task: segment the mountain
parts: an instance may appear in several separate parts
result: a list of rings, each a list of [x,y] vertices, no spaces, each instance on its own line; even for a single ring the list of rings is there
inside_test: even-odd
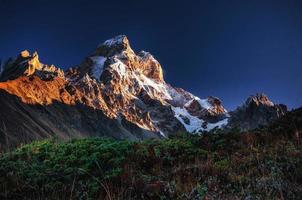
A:
[[[120,139],[142,140],[148,138],[164,138],[184,133],[198,133],[218,128],[238,127],[244,130],[256,127],[260,124],[264,124],[276,119],[286,112],[286,108],[272,103],[263,97],[249,98],[245,104],[234,111],[229,113],[223,106],[219,98],[210,96],[202,99],[180,88],[175,88],[165,82],[162,66],[150,53],[143,51],[135,54],[126,36],[121,35],[106,41],[97,47],[95,51],[85,58],[82,63],[65,71],[55,66],[41,63],[37,51],[31,55],[28,51],[23,51],[14,59],[10,59],[1,65],[0,76],[0,106],[1,112],[0,121],[1,133],[0,143],[6,145],[14,145],[52,136],[63,138],[95,136],[108,136]]]
[[[275,104],[269,100],[269,98],[264,94],[258,94],[251,96],[247,99],[245,103],[229,113],[231,117],[229,121],[228,127],[236,127],[244,131],[250,130],[259,127],[259,125],[266,125],[275,120],[286,114],[287,110],[287,106],[283,104]]]

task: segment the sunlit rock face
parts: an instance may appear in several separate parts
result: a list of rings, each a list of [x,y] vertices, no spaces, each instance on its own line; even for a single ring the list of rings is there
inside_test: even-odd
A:
[[[139,139],[150,138],[162,138],[181,133],[198,133],[216,128],[225,128],[229,122],[229,114],[224,108],[220,99],[211,96],[201,99],[180,88],[175,88],[165,82],[162,68],[160,64],[150,53],[143,51],[136,53],[131,47],[128,39],[124,34],[105,41],[99,45],[93,53],[85,58],[82,63],[63,72],[60,68],[50,65],[42,64],[37,53],[31,54],[27,51],[23,51],[16,59],[10,59],[1,65],[0,78],[0,91],[15,95],[26,105],[38,105],[44,109],[52,116],[58,116],[55,126],[57,131],[62,131],[68,121],[70,127],[65,130],[74,133],[69,136],[96,135],[106,135],[121,138]],[[67,105],[72,108],[70,112],[75,113],[71,120],[65,118],[71,114],[62,115],[57,109],[45,107],[59,104],[61,108]],[[258,101],[262,104],[267,101],[262,96]],[[42,123],[44,129],[51,123]],[[40,114],[46,118],[48,115]],[[111,124],[107,126],[102,123]],[[39,114],[40,111],[34,110]]]
[[[64,77],[64,71],[60,69],[57,68],[53,65],[42,64],[39,60],[39,56],[37,52],[34,52],[31,56],[30,53],[26,50],[25,50],[20,53],[16,59],[11,58],[1,67],[3,67],[2,72],[0,77],[0,81],[12,80],[17,78],[23,75],[28,77],[34,75],[38,76],[39,77],[44,80],[52,79],[55,77]]]

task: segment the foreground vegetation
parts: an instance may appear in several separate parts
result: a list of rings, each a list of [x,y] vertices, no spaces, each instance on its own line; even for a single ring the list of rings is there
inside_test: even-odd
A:
[[[139,142],[121,141],[105,138],[79,139],[66,142],[59,142],[54,139],[36,142],[21,147],[0,157],[0,199],[156,199],[302,199],[302,147],[301,143],[302,117],[301,110],[297,110],[273,125],[251,132],[242,134],[233,129],[228,133],[217,132],[198,136],[187,136],[159,141],[153,140]]]

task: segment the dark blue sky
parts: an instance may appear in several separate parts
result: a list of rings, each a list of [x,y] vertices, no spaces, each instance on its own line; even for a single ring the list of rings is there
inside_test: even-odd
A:
[[[23,49],[34,50],[38,51],[42,62],[65,68],[80,63],[84,57],[94,50],[97,45],[103,41],[119,34],[127,34],[133,48],[136,52],[143,49],[152,53],[160,62],[164,68],[166,81],[177,87],[181,87],[203,98],[209,95],[219,96],[227,109],[232,109],[243,102],[249,95],[258,92],[265,92],[273,101],[287,104],[290,108],[302,106],[302,2],[286,0],[282,1],[273,0],[247,1],[196,1],[133,0],[81,1],[29,0],[25,1],[13,0],[0,0],[0,58],[4,59],[16,55]]]

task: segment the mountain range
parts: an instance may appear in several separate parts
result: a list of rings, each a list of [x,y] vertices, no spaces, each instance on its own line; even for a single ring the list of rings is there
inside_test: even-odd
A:
[[[261,93],[252,95],[241,105],[233,111],[228,111],[223,107],[222,102],[219,98],[211,96],[200,98],[181,88],[173,87],[164,80],[163,70],[160,64],[149,52],[141,51],[137,53],[131,48],[128,38],[124,35],[119,35],[102,43],[78,65],[65,70],[55,66],[41,63],[37,52],[31,53],[26,50],[21,52],[16,58],[11,58],[1,64],[0,71],[0,142],[1,146],[13,146],[39,139],[51,137],[57,137],[61,139],[107,136],[119,139],[141,140],[151,138],[157,138],[162,139],[181,134],[198,134],[219,129],[231,129],[235,128],[245,131],[257,128],[281,117],[287,112],[287,107],[282,104],[276,104],[270,101],[266,95]]]

